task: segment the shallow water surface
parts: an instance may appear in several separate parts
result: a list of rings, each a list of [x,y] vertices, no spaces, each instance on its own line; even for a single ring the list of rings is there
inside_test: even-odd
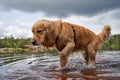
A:
[[[96,60],[97,63],[96,66],[92,67],[88,67],[83,60],[81,55],[76,55],[73,57],[72,55],[71,57],[65,68],[61,70],[57,70],[59,63],[59,56],[55,56],[46,54],[43,55],[39,54],[14,54],[16,53],[9,55],[11,54],[5,54],[0,53],[0,80],[120,80],[120,51],[108,51],[104,52],[101,52],[97,53]]]

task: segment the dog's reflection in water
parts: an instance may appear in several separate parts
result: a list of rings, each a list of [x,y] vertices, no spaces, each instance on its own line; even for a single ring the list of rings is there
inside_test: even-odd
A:
[[[76,80],[80,79],[85,80],[97,80],[97,76],[96,78],[97,74],[97,72],[95,68],[87,68],[77,71],[77,69],[75,68],[65,68],[61,70],[51,70],[53,73],[53,74],[50,74],[52,75],[48,77],[53,78],[61,80],[70,80],[68,79],[72,80]],[[53,72],[58,72],[56,73]]]

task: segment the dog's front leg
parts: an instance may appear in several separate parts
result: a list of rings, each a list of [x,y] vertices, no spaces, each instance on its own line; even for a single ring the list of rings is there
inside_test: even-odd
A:
[[[67,44],[64,48],[60,53],[60,68],[66,67],[65,66],[66,64],[69,56],[70,54],[70,52],[71,54],[75,46],[75,44],[71,42],[70,44],[70,42],[68,43]]]

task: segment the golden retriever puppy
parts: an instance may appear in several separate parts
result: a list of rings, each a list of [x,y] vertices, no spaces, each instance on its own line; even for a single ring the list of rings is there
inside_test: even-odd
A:
[[[68,60],[68,56],[71,54],[76,51],[81,51],[83,52],[83,56],[86,62],[86,64],[93,65],[95,65],[95,58],[97,51],[100,47],[104,40],[110,35],[111,31],[111,27],[109,25],[105,25],[102,31],[97,35],[93,32],[86,28],[82,26],[77,25],[65,22],[63,22],[60,20],[53,21],[49,20],[39,20],[33,25],[32,30],[33,34],[32,43],[34,45],[40,44],[39,43],[47,47],[51,47],[55,46],[56,48],[59,52],[60,56],[60,67],[63,68],[66,64]]]

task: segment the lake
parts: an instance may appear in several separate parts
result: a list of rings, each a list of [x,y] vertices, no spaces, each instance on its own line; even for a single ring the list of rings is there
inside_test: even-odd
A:
[[[95,67],[88,67],[85,63],[81,55],[77,53],[74,53],[78,55],[71,56],[68,63],[67,64],[65,69],[61,70],[56,70],[56,69],[59,65],[59,55],[53,55],[49,53],[45,54],[37,53],[0,53],[0,80],[120,80],[120,51],[99,51],[97,54],[96,59],[96,63],[97,63]]]

